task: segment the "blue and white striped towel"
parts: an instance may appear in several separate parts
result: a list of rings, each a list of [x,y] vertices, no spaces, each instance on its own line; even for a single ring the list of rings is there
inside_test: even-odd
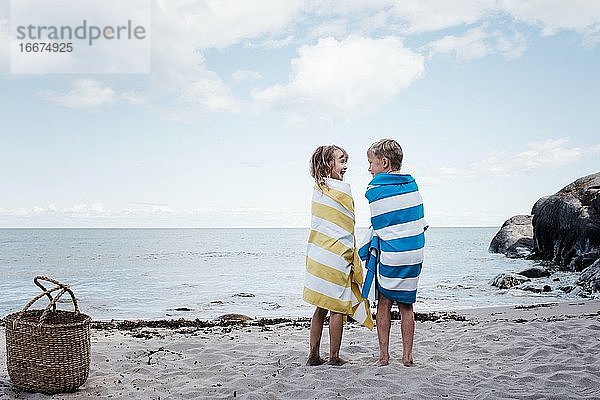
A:
[[[415,303],[419,276],[421,272],[425,239],[424,232],[427,226],[424,216],[423,202],[414,178],[410,175],[391,173],[382,173],[376,175],[369,184],[366,193],[371,212],[371,226],[364,244],[359,251],[360,258],[365,262],[367,273],[362,292],[363,297],[372,300],[376,299],[379,293],[392,300],[408,304]]]

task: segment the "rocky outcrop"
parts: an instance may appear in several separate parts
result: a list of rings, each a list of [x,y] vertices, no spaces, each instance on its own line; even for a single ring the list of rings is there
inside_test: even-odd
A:
[[[501,253],[513,258],[526,257],[549,261],[554,265],[548,268],[536,267],[522,271],[518,274],[499,274],[491,284],[502,288],[516,287],[524,290],[545,291],[550,287],[537,287],[522,279],[546,277],[557,269],[576,272],[583,271],[576,286],[560,286],[560,290],[573,294],[585,296],[594,292],[600,292],[600,172],[579,179],[568,185],[555,194],[539,199],[532,208],[532,216],[520,215],[511,218],[505,222],[490,244],[489,251]]]
[[[582,271],[600,258],[600,172],[579,179],[565,187],[555,194],[539,199],[535,204],[532,211],[533,217],[533,234],[534,250],[536,258],[554,261],[564,269],[572,271]]]
[[[581,274],[577,282],[577,285],[581,286],[584,292],[590,294],[588,293],[596,292],[600,291],[600,258],[591,265],[584,270]]]
[[[495,253],[501,253],[510,258],[524,258],[532,255],[534,242],[533,238],[532,215],[517,215],[507,220],[502,226],[490,243],[489,251]]]

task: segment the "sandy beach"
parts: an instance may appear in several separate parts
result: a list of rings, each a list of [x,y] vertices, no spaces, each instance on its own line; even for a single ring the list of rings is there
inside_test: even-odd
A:
[[[376,333],[354,324],[348,324],[344,332],[342,355],[351,362],[341,367],[326,366],[305,367],[308,345],[308,322],[284,320],[260,324],[255,321],[227,326],[187,326],[167,328],[130,324],[128,329],[117,329],[116,324],[99,324],[92,329],[92,361],[89,379],[77,392],[50,396],[15,391],[11,384],[6,369],[4,328],[0,328],[0,399],[74,399],[94,397],[161,399],[175,398],[318,399],[466,398],[489,399],[590,399],[600,397],[600,300],[535,306],[476,309],[449,313],[420,314],[417,324],[415,347],[415,368],[402,366],[399,321],[393,321],[391,350],[393,359],[388,367],[374,367],[378,350]],[[328,342],[326,333],[321,347],[326,354]]]

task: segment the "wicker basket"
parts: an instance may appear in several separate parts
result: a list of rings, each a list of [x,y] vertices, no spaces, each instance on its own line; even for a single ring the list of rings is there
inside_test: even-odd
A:
[[[90,358],[90,317],[80,312],[76,299],[69,286],[43,276],[34,277],[34,283],[44,291],[31,300],[20,312],[11,314],[5,317],[7,368],[11,381],[20,390],[50,394],[74,391],[85,382],[89,374]],[[64,293],[70,293],[75,311],[56,310],[56,304]],[[43,310],[29,310],[30,306],[45,295],[49,298],[49,305]],[[51,289],[46,289],[40,281],[46,281],[57,285]]]

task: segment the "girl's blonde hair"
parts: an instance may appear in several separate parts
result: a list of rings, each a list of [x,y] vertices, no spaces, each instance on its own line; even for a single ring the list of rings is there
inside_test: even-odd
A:
[[[323,188],[327,186],[325,178],[330,177],[335,160],[334,159],[335,151],[340,149],[347,161],[348,159],[348,153],[342,147],[334,145],[324,145],[318,147],[313,153],[310,160],[310,174],[314,179],[318,187]]]

